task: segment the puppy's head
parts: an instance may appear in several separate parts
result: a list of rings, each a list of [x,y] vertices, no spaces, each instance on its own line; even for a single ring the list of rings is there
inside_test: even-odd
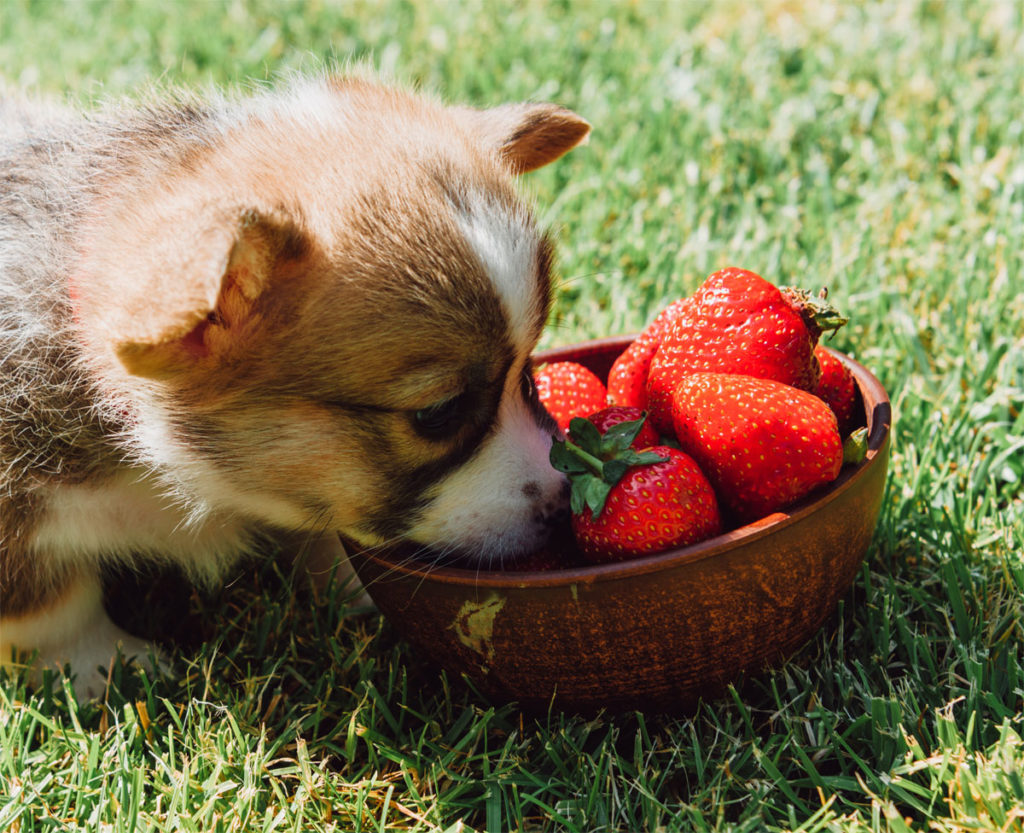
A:
[[[553,425],[535,399],[529,361],[549,308],[551,245],[513,189],[513,176],[552,161],[584,139],[590,127],[576,115],[552,105],[515,105],[487,111],[453,108],[364,82],[325,81],[259,100],[220,123],[217,137],[202,148],[183,147],[173,171],[144,171],[145,184],[103,207],[74,280],[79,325],[91,366],[135,413],[134,441],[140,454],[181,480],[183,496],[283,527],[334,528],[369,546],[400,539],[494,559],[538,546],[564,502],[564,480],[547,463]]]

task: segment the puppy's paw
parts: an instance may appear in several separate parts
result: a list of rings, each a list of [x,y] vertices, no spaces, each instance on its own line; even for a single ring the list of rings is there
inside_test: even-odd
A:
[[[42,684],[45,670],[55,671],[59,677],[68,666],[77,695],[82,699],[102,697],[107,687],[109,670],[118,657],[144,664],[157,673],[167,673],[170,664],[154,646],[124,631],[113,623],[102,606],[98,582],[89,577],[69,586],[46,606],[25,615],[3,620],[0,647],[3,661],[7,662],[15,649],[26,655],[35,655],[27,674],[29,684],[35,686]]]
[[[170,670],[170,662],[167,656],[154,645],[124,631],[104,616],[102,621],[73,643],[53,653],[49,657],[39,656],[37,666],[62,667],[62,663],[69,665],[73,684],[79,699],[98,699],[103,697],[108,685],[111,666],[119,659],[126,664],[134,663],[158,675],[167,675]]]

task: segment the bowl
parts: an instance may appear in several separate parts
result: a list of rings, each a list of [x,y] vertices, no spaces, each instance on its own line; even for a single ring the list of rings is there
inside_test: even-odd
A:
[[[869,428],[866,460],[844,468],[837,480],[782,511],[700,543],[627,562],[535,572],[493,572],[437,566],[410,560],[399,551],[352,551],[352,560],[359,577],[380,610],[400,635],[447,672],[466,675],[478,690],[491,698],[516,701],[525,709],[555,708],[577,711],[641,709],[679,712],[721,694],[729,684],[778,664],[810,640],[834,612],[841,597],[849,591],[871,541],[883,495],[889,453],[891,406],[884,387],[864,366],[832,350],[854,374],[862,403],[861,422]],[[597,340],[538,353],[534,363],[572,360],[582,363],[602,378],[632,339],[623,337]]]

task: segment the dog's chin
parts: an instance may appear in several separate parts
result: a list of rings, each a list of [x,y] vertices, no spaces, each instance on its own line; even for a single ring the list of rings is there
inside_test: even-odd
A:
[[[498,570],[522,557],[534,552],[544,546],[551,536],[550,526],[533,528],[518,534],[507,533],[491,535],[451,544],[420,544],[421,551],[419,558],[437,565],[451,565],[480,570]]]
[[[559,521],[564,519],[560,515],[551,519],[538,522],[523,530],[485,533],[469,536],[457,541],[416,540],[414,530],[412,536],[385,543],[367,539],[363,536],[344,537],[348,546],[364,552],[386,555],[389,559],[405,563],[418,562],[434,567],[449,566],[482,571],[499,570],[536,551],[548,543]]]

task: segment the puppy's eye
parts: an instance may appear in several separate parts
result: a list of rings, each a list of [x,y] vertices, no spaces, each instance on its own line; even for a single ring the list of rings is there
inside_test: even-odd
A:
[[[427,439],[440,440],[454,434],[462,425],[464,418],[463,410],[464,396],[457,396],[413,412],[413,420],[415,428],[420,435]]]
[[[538,395],[537,390],[532,371],[532,368],[528,366],[523,372],[521,379],[521,394],[526,402],[531,403],[537,401]]]

